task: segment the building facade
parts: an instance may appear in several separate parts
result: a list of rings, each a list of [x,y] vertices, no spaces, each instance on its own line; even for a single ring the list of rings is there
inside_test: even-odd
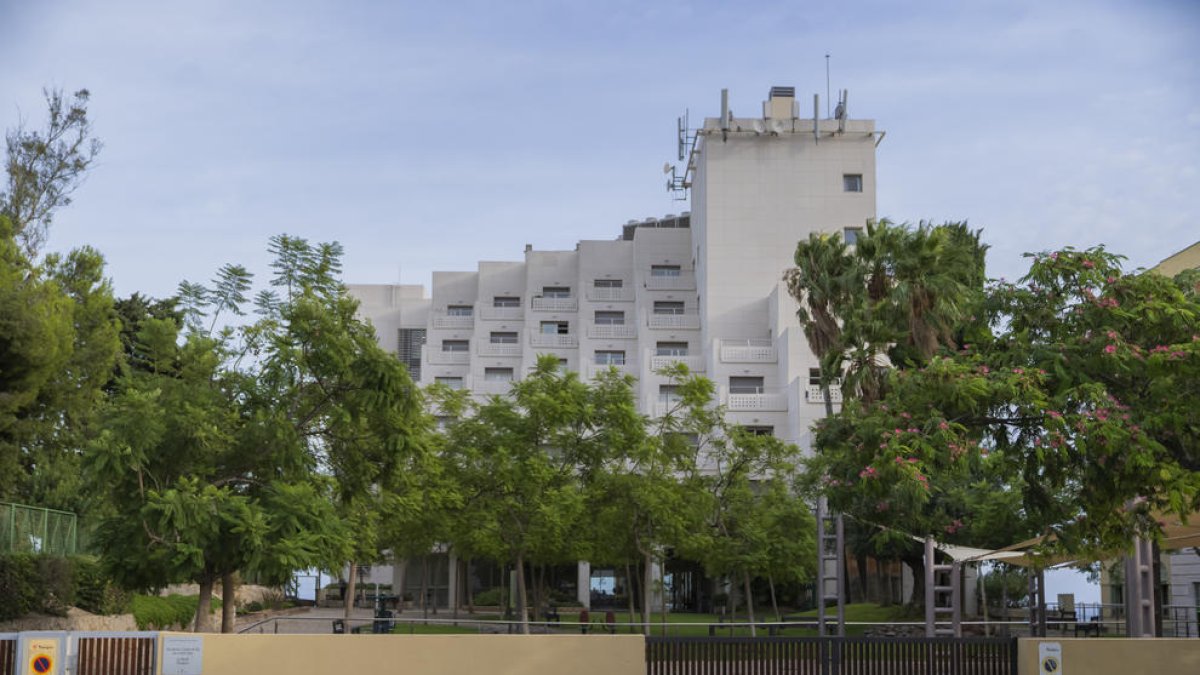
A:
[[[795,304],[782,280],[798,241],[815,231],[844,232],[850,240],[876,213],[876,148],[882,137],[870,120],[848,120],[843,103],[833,119],[801,118],[792,87],[774,87],[764,103],[762,117],[733,118],[723,100],[720,117],[707,118],[700,128],[681,132],[682,177],[675,179],[676,188],[690,191],[690,212],[627,222],[612,240],[580,241],[572,251],[540,251],[526,245],[522,259],[510,262],[479,261],[472,271],[434,273],[428,297],[419,286],[351,285],[350,292],[362,302],[361,313],[374,324],[382,346],[399,354],[420,384],[442,383],[481,396],[503,394],[545,354],[555,355],[565,367],[589,378],[611,366],[636,377],[640,410],[656,417],[675,396],[670,382],[655,371],[677,361],[715,381],[730,421],[781,437],[807,451],[811,445],[810,426],[825,411],[816,363],[795,316]],[[580,566],[580,599],[584,601],[586,570]]]

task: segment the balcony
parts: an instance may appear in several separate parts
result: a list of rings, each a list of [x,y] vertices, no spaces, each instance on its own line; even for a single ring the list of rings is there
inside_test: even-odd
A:
[[[593,339],[637,339],[637,330],[636,326],[623,324],[590,324],[587,329],[587,337]]]
[[[625,287],[613,288],[608,287],[600,288],[591,287],[586,290],[586,296],[589,301],[600,302],[630,302],[634,300],[635,296],[634,289]]]
[[[471,329],[474,325],[474,317],[471,315],[456,315],[438,314],[433,317],[433,327],[437,329]]]
[[[788,396],[786,391],[776,390],[772,391],[764,391],[760,393],[728,393],[726,397],[726,406],[729,411],[755,411],[768,412],[775,411],[780,412],[788,410]]]
[[[496,357],[520,357],[522,354],[522,346],[518,343],[482,343],[478,343],[477,352],[479,356]]]
[[[750,340],[721,340],[719,352],[720,360],[725,363],[774,363],[778,360],[776,349],[771,339],[752,339]]]
[[[546,312],[556,312],[577,311],[578,306],[578,302],[577,298],[571,297],[545,297],[533,296],[531,306],[533,311]]]
[[[430,364],[441,365],[457,365],[468,364],[470,360],[470,355],[469,351],[427,351],[426,353]]]
[[[578,347],[578,338],[572,335],[548,334],[534,333],[530,335],[530,343],[532,347],[539,348],[551,348],[566,349]]]
[[[657,371],[663,368],[672,366],[678,363],[683,363],[692,372],[704,372],[706,368],[704,357],[698,355],[672,356],[670,355],[654,355],[649,357],[649,362],[651,371]]]
[[[471,390],[473,394],[480,395],[509,395],[513,382],[512,380],[494,380],[476,379]]]
[[[647,275],[645,278],[645,287],[649,290],[694,290],[696,287],[694,272],[688,270],[682,271],[679,275],[667,276],[657,276]]]
[[[481,319],[493,321],[518,321],[523,319],[523,307],[485,307],[477,308]]]
[[[695,330],[700,328],[700,317],[698,313],[671,314],[654,314],[652,313],[647,315],[647,324],[649,328],[656,329],[689,330]]]
[[[805,390],[805,398],[808,403],[824,404],[825,400],[820,385],[808,385]],[[843,400],[840,385],[835,384],[831,384],[829,392],[829,397],[831,402],[840,404]]]

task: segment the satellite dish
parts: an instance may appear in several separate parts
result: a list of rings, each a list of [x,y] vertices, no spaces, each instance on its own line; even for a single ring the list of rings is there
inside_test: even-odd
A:
[[[785,131],[785,127],[782,120],[777,119],[772,121],[772,130],[777,136]]]
[[[765,132],[765,126],[761,120],[756,119],[752,122],[754,131],[758,134],[761,134]]]
[[[669,162],[665,162],[663,166],[663,171],[664,175],[669,175],[672,171],[672,166]]]

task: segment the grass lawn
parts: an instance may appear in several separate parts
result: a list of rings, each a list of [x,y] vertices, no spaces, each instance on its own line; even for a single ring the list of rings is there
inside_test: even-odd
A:
[[[709,635],[709,625],[718,625],[715,634],[722,637],[749,637],[751,633],[748,626],[722,627],[716,614],[668,613],[664,627],[662,613],[651,613],[652,635],[687,636],[703,637]],[[398,623],[392,633],[401,634],[467,634],[479,632],[479,625],[473,621],[502,621],[502,616],[495,614],[477,614],[472,616],[460,615],[458,626],[441,622],[449,619],[447,615],[430,616],[442,621],[435,623],[424,623],[416,616],[399,615],[400,619],[412,618],[411,622]],[[866,603],[846,605],[846,619],[847,623],[866,622],[885,623],[913,620],[905,614],[902,606],[885,607]],[[616,612],[616,632],[626,634],[640,632],[640,614],[635,616],[631,622],[628,612]],[[578,616],[575,612],[563,612],[561,625],[550,624],[554,632],[573,633],[579,631]],[[590,614],[591,632],[603,632],[604,610],[592,610]],[[804,628],[786,628],[780,635],[798,637],[816,637],[816,630]],[[775,615],[768,609],[756,612],[756,618],[759,623],[775,623]],[[816,609],[804,612],[785,612],[785,616],[816,620]],[[869,626],[848,625],[847,635],[861,635]],[[758,627],[757,636],[767,636],[767,627]],[[747,619],[740,613],[734,622],[743,622]],[[827,616],[833,617],[836,611],[832,607]]]

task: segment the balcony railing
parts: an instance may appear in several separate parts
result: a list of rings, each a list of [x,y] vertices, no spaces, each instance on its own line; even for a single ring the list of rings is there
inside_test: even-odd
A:
[[[470,353],[467,351],[427,351],[429,363],[440,365],[458,365],[470,363]]]
[[[533,297],[531,306],[534,311],[551,312],[572,311],[576,311],[578,307],[578,302],[577,298],[571,297],[566,298],[558,297]]]
[[[637,339],[637,329],[635,325],[617,324],[590,324],[587,330],[587,337],[594,339]]]
[[[691,372],[702,372],[706,370],[705,359],[699,355],[684,355],[680,356],[660,355],[652,355],[649,360],[650,368],[653,372],[680,362],[686,365]]]
[[[538,333],[533,333],[530,337],[530,343],[532,347],[551,348],[578,348],[578,338],[573,335],[545,334]]]
[[[647,315],[647,324],[649,328],[662,329],[699,329],[700,325],[700,318],[698,313],[673,314],[654,314],[652,313]]]
[[[586,296],[589,301],[602,302],[626,302],[633,301],[635,297],[634,288],[626,287],[613,288],[607,287],[597,288],[593,287],[586,290]]]
[[[477,352],[480,356],[503,357],[518,357],[522,355],[522,348],[520,344],[516,343],[500,343],[478,342]]]
[[[672,276],[657,276],[647,275],[645,278],[645,287],[649,290],[694,290],[696,287],[695,277],[693,271],[681,271],[680,275]]]
[[[485,307],[477,308],[481,319],[485,320],[506,321],[521,320],[523,317],[523,307]]]
[[[761,393],[727,393],[726,406],[729,411],[786,411],[788,407],[788,397],[786,391],[765,391]]]
[[[456,315],[438,314],[433,317],[433,327],[440,329],[449,329],[472,328],[474,324],[474,317],[471,315]]]
[[[720,360],[725,363],[774,363],[778,360],[776,348],[770,339],[753,339],[751,340],[722,340],[720,344]]]
[[[808,385],[805,391],[806,401],[810,403],[824,403],[825,401],[820,385]],[[829,398],[832,403],[842,403],[843,399],[841,389],[839,385],[830,385]]]

